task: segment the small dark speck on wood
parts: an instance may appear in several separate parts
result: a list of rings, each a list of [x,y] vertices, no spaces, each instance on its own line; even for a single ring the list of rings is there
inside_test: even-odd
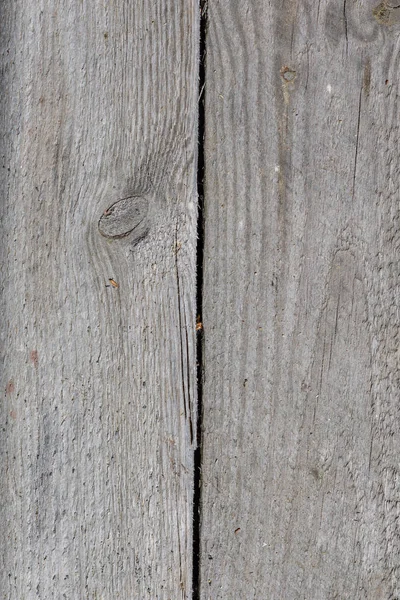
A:
[[[119,200],[113,204],[106,210],[105,210],[98,223],[99,231],[104,237],[115,239],[119,239],[129,236],[131,242],[137,242],[148,234],[149,227],[147,215],[148,215],[148,199],[142,196],[133,196]]]

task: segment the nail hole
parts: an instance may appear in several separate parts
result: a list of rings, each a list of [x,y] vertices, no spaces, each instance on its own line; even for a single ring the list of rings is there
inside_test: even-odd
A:
[[[293,81],[296,76],[296,71],[292,69],[287,66],[285,66],[281,68],[280,72],[283,79],[287,82]]]

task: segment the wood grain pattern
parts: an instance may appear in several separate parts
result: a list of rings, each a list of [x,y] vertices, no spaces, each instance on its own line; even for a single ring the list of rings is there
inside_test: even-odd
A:
[[[377,20],[372,2],[209,0],[207,47],[204,326],[204,429],[203,433],[201,599],[258,599],[394,600],[400,596],[400,540],[399,277],[400,221],[399,198],[399,25]]]
[[[195,345],[195,294],[198,13],[197,2],[133,0],[69,2],[62,0],[14,0],[1,4],[1,248],[1,385],[0,512],[0,597],[8,600],[55,599],[175,599],[191,597],[193,459],[196,426]],[[99,220],[117,200],[139,197],[146,206],[146,229],[140,236],[128,234],[137,223],[131,209],[119,218],[126,220],[125,237],[104,237],[99,230]]]

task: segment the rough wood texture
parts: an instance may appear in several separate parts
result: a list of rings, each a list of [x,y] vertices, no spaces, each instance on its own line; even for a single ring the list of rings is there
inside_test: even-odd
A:
[[[400,221],[399,196],[399,24],[381,19],[372,2],[210,0],[208,14],[206,104],[206,212],[204,304],[204,417],[201,599],[265,599],[394,600],[400,596],[400,538],[399,281]]]
[[[174,599],[191,597],[193,456],[196,407],[194,343],[195,329],[196,164],[197,138],[198,11],[196,1],[117,0],[112,3],[93,0],[83,2],[10,0],[1,3],[1,277],[1,395],[0,597],[8,600],[55,599]],[[131,198],[116,209],[115,202]]]

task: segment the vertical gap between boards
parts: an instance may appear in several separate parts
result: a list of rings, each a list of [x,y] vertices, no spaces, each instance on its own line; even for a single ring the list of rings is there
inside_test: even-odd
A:
[[[203,269],[205,224],[204,201],[205,159],[204,147],[205,135],[206,51],[207,19],[208,21],[207,0],[199,0],[200,20],[199,63],[198,134],[197,185],[198,201],[197,242],[196,257],[196,311],[198,324],[202,324],[203,314]],[[201,552],[201,511],[202,499],[201,495],[202,471],[202,440],[203,398],[203,350],[204,334],[202,325],[197,325],[196,330],[197,401],[196,447],[194,453],[194,482],[193,505],[193,567],[192,600],[200,600]]]

